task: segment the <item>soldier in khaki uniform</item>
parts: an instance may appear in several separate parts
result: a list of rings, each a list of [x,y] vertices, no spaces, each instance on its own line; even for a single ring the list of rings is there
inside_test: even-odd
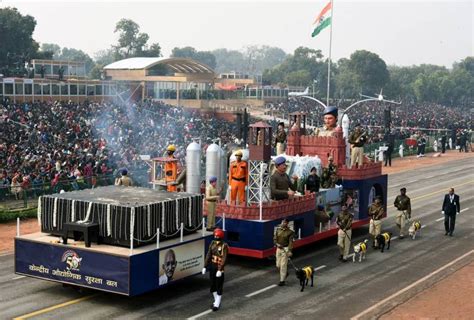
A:
[[[217,202],[219,198],[219,193],[216,187],[217,183],[217,177],[213,176],[209,178],[209,185],[206,189],[206,196],[205,198],[207,206],[207,230],[210,231],[214,229],[215,227],[215,214]]]
[[[342,205],[342,209],[337,218],[336,222],[339,227],[338,234],[338,240],[337,244],[340,251],[340,255],[339,260],[342,262],[347,262],[347,256],[348,256],[351,243],[353,215],[349,212],[346,205]]]
[[[277,229],[274,235],[274,244],[276,247],[276,266],[280,272],[280,281],[278,285],[281,286],[285,285],[285,281],[288,274],[287,270],[288,260],[292,255],[292,250],[294,234],[294,231],[289,228],[287,219],[283,219],[281,225]]]
[[[207,269],[209,269],[210,279],[211,282],[210,291],[213,295],[214,299],[213,305],[212,303],[211,308],[214,312],[215,311],[219,310],[223,292],[224,276],[224,268],[226,261],[228,250],[228,245],[224,241],[224,231],[218,228],[214,230],[214,239],[211,243],[205,259],[205,263],[202,271],[202,275],[206,273]]]
[[[335,106],[329,106],[325,108],[323,115],[324,126],[321,128],[317,128],[314,134],[316,136],[325,137],[329,137],[333,136],[333,132],[334,133],[337,126],[338,110]]]
[[[363,164],[363,160],[364,156],[363,147],[367,140],[367,135],[362,130],[360,124],[356,124],[355,131],[351,133],[348,140],[351,145],[351,168],[357,163],[358,167],[361,167]]]
[[[285,147],[287,136],[285,130],[283,121],[278,124],[278,129],[276,135],[275,141],[276,153],[277,156],[285,153]]]
[[[382,220],[384,213],[384,207],[383,207],[381,199],[378,197],[376,197],[372,205],[369,207],[368,214],[370,218],[369,231],[373,238],[373,243],[372,247],[377,249],[378,245],[377,240],[376,241],[377,236],[381,234],[381,230]]]
[[[411,218],[411,203],[410,199],[406,194],[406,188],[401,188],[400,191],[401,194],[397,196],[394,202],[394,206],[400,211],[397,215],[396,218],[396,224],[400,230],[400,234],[399,239],[403,239],[405,230],[406,221]]]

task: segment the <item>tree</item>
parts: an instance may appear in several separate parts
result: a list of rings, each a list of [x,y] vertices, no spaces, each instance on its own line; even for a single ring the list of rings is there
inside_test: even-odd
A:
[[[38,51],[39,45],[32,37],[36,25],[36,21],[31,15],[21,15],[16,8],[7,7],[7,8],[0,9],[0,69],[6,69],[4,70],[22,68],[24,62],[36,57]]]
[[[258,74],[262,74],[265,70],[273,67],[283,62],[287,55],[281,48],[266,46],[247,46],[244,50],[243,57],[246,62],[241,71],[254,75]]]
[[[242,52],[235,50],[230,50],[223,48],[217,49],[211,52],[214,56],[216,60],[216,64],[215,71],[218,73],[228,72],[235,71],[243,71],[245,66],[245,60]]]
[[[349,70],[355,74],[358,80],[357,85],[361,92],[364,92],[368,94],[373,94],[379,91],[390,81],[389,73],[385,62],[377,54],[364,50],[358,50],[351,54],[349,64]]]
[[[59,45],[51,43],[42,43],[41,46],[40,50],[43,52],[49,52],[52,54],[52,58],[56,60],[59,60],[59,57],[61,53],[61,48]]]
[[[198,51],[194,48],[189,46],[181,48],[176,47],[172,50],[171,57],[180,58],[189,58],[200,62],[207,65],[211,68],[214,69],[216,66],[216,59],[212,52],[208,51]]]
[[[149,46],[146,46],[150,36],[146,33],[140,33],[140,28],[138,24],[132,20],[128,19],[121,19],[117,24],[114,32],[119,34],[118,44],[114,47],[114,60],[125,59],[125,58],[145,56],[154,56],[158,57],[161,56],[161,48],[159,44],[155,43]]]

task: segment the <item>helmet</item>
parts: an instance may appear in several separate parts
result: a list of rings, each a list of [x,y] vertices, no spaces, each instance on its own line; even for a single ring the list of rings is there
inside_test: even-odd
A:
[[[175,145],[172,144],[168,146],[166,150],[168,151],[175,152],[176,150],[176,149]]]
[[[239,156],[242,157],[243,155],[243,154],[242,150],[238,150],[235,152],[235,156]]]
[[[128,174],[128,173],[127,169],[123,169],[121,172],[122,175],[124,176]]]
[[[334,106],[329,106],[325,108],[323,115],[331,114],[332,115],[337,118],[338,114],[338,108],[337,108]]]
[[[213,233],[215,238],[223,239],[224,237],[224,231],[222,229],[218,228],[217,227],[214,231],[214,233]]]

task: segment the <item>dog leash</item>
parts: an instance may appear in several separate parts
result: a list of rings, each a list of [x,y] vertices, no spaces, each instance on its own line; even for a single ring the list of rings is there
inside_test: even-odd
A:
[[[292,266],[295,270],[295,271],[299,269],[297,268],[296,267],[292,261],[291,257],[290,259],[289,257],[288,260]]]

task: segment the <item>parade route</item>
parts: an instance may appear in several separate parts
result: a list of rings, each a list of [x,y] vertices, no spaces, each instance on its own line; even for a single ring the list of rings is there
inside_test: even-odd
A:
[[[63,288],[60,284],[20,276],[13,274],[13,255],[8,253],[12,248],[5,247],[4,255],[0,257],[0,289],[10,295],[0,298],[1,318],[49,319],[78,317],[91,319],[114,318],[119,319],[166,318],[287,319],[348,319],[352,318],[363,319],[378,318],[393,319],[448,318],[463,319],[463,315],[472,314],[471,305],[473,275],[474,226],[473,222],[474,194],[473,154],[469,153],[439,164],[425,165],[415,170],[400,170],[389,175],[388,216],[383,223],[383,229],[394,232],[394,239],[390,249],[383,253],[369,249],[367,259],[360,263],[340,263],[337,259],[337,250],[334,237],[294,251],[293,263],[298,267],[309,265],[316,267],[314,287],[308,287],[301,293],[299,283],[291,269],[287,287],[276,287],[278,276],[272,260],[264,261],[234,257],[229,257],[221,311],[211,312],[208,307],[211,302],[207,277],[199,276],[135,298],[129,298],[107,293],[96,294],[93,290],[76,291],[70,288]],[[422,233],[414,240],[410,239],[398,240],[394,223],[395,210],[392,205],[401,185],[407,187],[407,193],[412,199],[413,218],[421,220],[423,227]],[[443,196],[452,185],[461,198],[461,212],[457,220],[454,237],[445,237],[440,211]],[[353,242],[360,241],[367,237],[367,226],[354,231]],[[37,220],[32,220],[22,224],[22,233],[37,227]],[[17,228],[14,223],[7,227],[13,230],[12,238]],[[439,303],[446,299],[445,295],[449,295],[449,304]]]

